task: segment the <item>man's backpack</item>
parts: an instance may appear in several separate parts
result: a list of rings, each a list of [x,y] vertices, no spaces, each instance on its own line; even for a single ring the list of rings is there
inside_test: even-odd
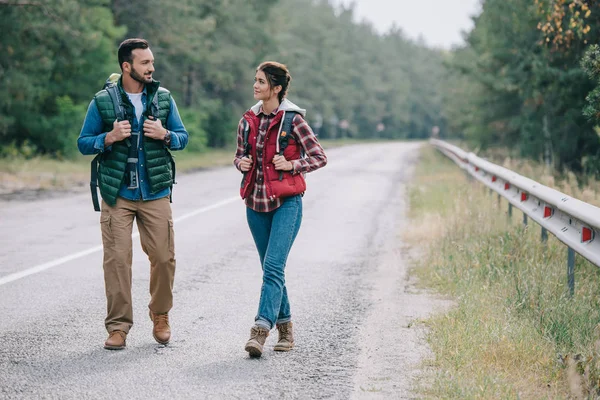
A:
[[[122,101],[118,88],[117,83],[121,75],[117,73],[112,73],[109,77],[105,82],[103,89],[107,91],[110,96],[113,103],[115,114],[119,122],[127,119],[124,109]],[[159,96],[155,95],[151,106],[152,110],[152,115],[157,116],[158,114],[158,97]]]
[[[118,88],[117,83],[121,76],[119,73],[112,73],[104,83],[103,88],[110,95],[113,105],[115,114],[118,121],[123,121],[127,119],[121,96]],[[91,162],[91,173],[90,186],[94,210],[98,212],[101,211],[97,192],[98,182],[98,165],[103,154],[101,153],[95,156]],[[159,107],[158,94],[154,96],[151,108],[152,108],[152,115],[158,116]],[[173,175],[173,183],[175,183],[175,162],[171,156],[171,160]],[[172,192],[169,200],[172,201]],[[129,147],[131,147],[131,143],[127,142]]]

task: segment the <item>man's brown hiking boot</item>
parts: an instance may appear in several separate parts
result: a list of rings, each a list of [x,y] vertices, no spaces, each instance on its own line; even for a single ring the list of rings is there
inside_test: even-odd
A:
[[[157,314],[150,311],[150,317],[154,324],[153,331],[153,336],[156,341],[160,344],[164,345],[168,344],[171,336],[171,330],[170,330],[168,313],[161,314]]]
[[[109,333],[109,336],[104,345],[104,348],[110,350],[123,350],[126,346],[126,333],[120,330],[116,330]]]
[[[265,328],[256,325],[251,328],[250,338],[247,342],[245,346],[245,351],[247,351],[251,357],[260,357],[263,351],[263,347],[267,338],[269,334],[269,330]]]
[[[274,347],[274,351],[290,351],[294,347],[294,343],[292,326],[292,322],[290,320],[289,322],[277,325],[277,329],[279,333],[278,343]]]

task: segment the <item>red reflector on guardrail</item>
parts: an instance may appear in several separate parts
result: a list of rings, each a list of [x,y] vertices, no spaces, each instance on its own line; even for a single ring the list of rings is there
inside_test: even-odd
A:
[[[593,230],[587,227],[583,227],[582,230],[581,235],[581,239],[582,243],[589,242],[594,239],[595,234]]]
[[[523,202],[529,199],[527,198],[529,197],[527,193],[523,192],[521,192],[521,202]]]
[[[479,167],[476,166],[475,169],[476,172],[479,171]]]
[[[544,218],[548,218],[552,216],[553,215],[553,211],[552,207],[546,206],[544,208]]]
[[[510,183],[506,182],[504,188],[505,190],[509,190],[510,188]]]
[[[492,176],[492,182],[496,182],[497,181],[497,177],[496,176]]]

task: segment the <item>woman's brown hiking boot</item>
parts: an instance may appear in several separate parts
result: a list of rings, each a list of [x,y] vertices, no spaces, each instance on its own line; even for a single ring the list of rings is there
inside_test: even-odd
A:
[[[279,333],[278,343],[274,347],[274,351],[290,351],[294,347],[294,343],[292,326],[292,322],[290,320],[289,322],[277,325],[277,329]]]
[[[262,355],[263,349],[266,339],[269,335],[269,331],[265,328],[256,325],[251,328],[250,338],[247,342],[245,346],[245,351],[247,351],[251,357],[259,357]]]

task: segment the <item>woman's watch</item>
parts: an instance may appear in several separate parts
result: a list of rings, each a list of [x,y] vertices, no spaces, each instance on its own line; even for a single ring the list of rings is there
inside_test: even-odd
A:
[[[165,144],[169,145],[171,140],[171,132],[168,130],[166,130],[166,134],[163,140],[164,140]]]

